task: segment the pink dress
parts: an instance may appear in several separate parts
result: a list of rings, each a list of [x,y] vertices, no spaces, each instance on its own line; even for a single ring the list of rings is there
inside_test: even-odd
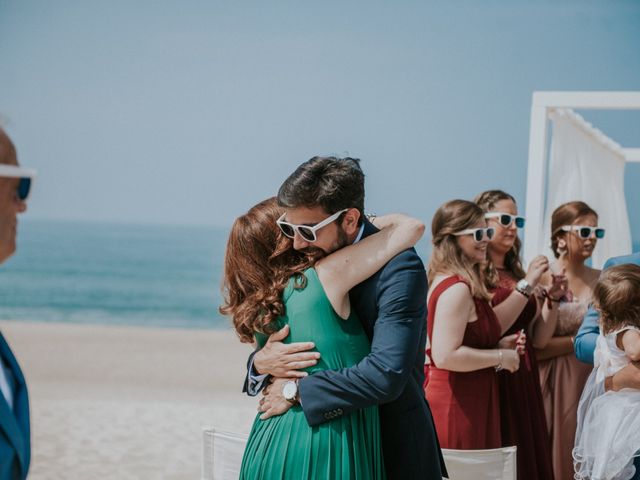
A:
[[[577,410],[582,391],[592,369],[590,365],[579,362],[573,353],[538,362],[543,399],[547,425],[551,439],[552,460],[555,480],[572,480],[574,476],[574,471],[572,451],[574,445],[577,421]],[[575,300],[571,302],[563,302],[559,304],[558,321],[554,336],[574,336],[578,331],[588,307],[588,301]]]

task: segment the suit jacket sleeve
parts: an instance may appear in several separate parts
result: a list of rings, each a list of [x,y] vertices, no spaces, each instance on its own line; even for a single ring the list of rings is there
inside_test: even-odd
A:
[[[253,359],[258,350],[258,349],[251,353],[248,359],[247,364],[247,372],[244,383],[242,392],[250,396],[257,396],[264,387],[268,383],[269,375],[260,375],[255,372],[253,368]]]
[[[600,332],[599,323],[599,314],[591,305],[585,316],[582,324],[576,335],[574,342],[575,353],[577,358],[584,363],[593,364],[594,360],[594,355],[597,338]],[[617,263],[615,259],[609,259],[604,265],[603,270]]]
[[[309,425],[314,426],[361,408],[392,401],[401,394],[412,371],[425,325],[427,281],[423,265],[415,253],[407,251],[392,259],[383,269],[377,284],[378,317],[375,324],[370,354],[354,366],[346,369],[321,371],[299,381],[301,404]],[[408,263],[407,258],[415,260]]]
[[[596,341],[599,334],[599,328],[598,324],[599,320],[599,313],[592,307],[590,307],[576,336],[574,342],[575,353],[577,358],[584,363],[593,364],[594,358],[594,353],[596,345]]]

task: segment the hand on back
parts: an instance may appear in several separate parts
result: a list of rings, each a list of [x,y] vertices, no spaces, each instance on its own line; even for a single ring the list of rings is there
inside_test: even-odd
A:
[[[316,345],[312,342],[299,342],[286,344],[282,342],[289,334],[289,327],[288,325],[271,335],[262,349],[257,352],[254,357],[254,369],[260,374],[268,374],[275,377],[283,377],[300,378],[308,375],[307,373],[300,370],[316,365],[321,353],[311,351]]]

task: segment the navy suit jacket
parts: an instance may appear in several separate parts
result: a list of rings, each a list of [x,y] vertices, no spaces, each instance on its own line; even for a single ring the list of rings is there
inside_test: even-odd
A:
[[[441,479],[446,472],[432,416],[423,391],[426,335],[426,309],[427,281],[424,265],[413,248],[401,253],[370,278],[352,289],[349,298],[371,342],[371,353],[356,365],[350,368],[317,372],[299,381],[301,404],[309,425],[314,426],[365,407],[379,405],[382,444],[386,471],[389,479]],[[364,237],[378,231],[373,225],[365,221]]]
[[[599,313],[592,307],[590,307],[575,338],[574,345],[576,356],[579,360],[586,363],[593,364],[594,358],[594,353],[596,345],[596,340],[600,332],[599,325]],[[612,266],[630,263],[640,265],[640,252],[631,255],[616,257],[609,259],[605,264],[603,270]]]
[[[30,433],[28,392],[24,377],[16,359],[1,332],[0,334],[0,357],[13,375],[16,385],[13,401],[14,407],[12,412],[4,396],[0,393],[0,480],[17,480],[26,478],[30,462]]]

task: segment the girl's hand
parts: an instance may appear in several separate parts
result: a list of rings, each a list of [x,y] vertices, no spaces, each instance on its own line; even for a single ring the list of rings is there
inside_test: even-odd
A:
[[[509,349],[507,350],[501,350],[503,355],[502,356],[502,368],[509,371],[511,373],[513,373],[519,369],[520,360],[520,356],[516,350]]]
[[[548,258],[542,255],[539,255],[532,260],[529,266],[525,279],[531,286],[535,288],[539,282],[543,274],[549,270],[549,263]]]

